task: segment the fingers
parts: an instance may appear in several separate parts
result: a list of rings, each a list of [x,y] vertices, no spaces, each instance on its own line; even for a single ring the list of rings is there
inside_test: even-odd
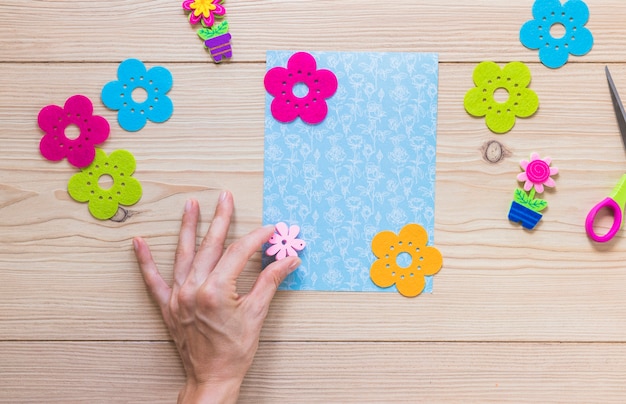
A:
[[[243,270],[246,264],[253,254],[258,251],[263,244],[268,241],[270,237],[274,232],[274,226],[270,225],[255,230],[239,239],[228,247],[216,267],[215,272],[223,281],[228,282],[236,279]]]
[[[232,215],[234,210],[234,206],[232,194],[227,191],[223,191],[220,195],[211,224],[199,248],[194,261],[194,265],[195,276],[198,283],[203,283],[208,275],[215,267],[224,252],[224,244],[227,237]]]
[[[163,309],[167,304],[171,293],[171,289],[164,280],[160,274],[151,254],[150,249],[143,239],[138,237],[133,240],[133,245],[136,257],[142,273],[144,281],[153,300]]]
[[[259,275],[251,290],[247,295],[249,299],[253,301],[260,307],[268,308],[279,286],[291,272],[293,272],[301,263],[300,257],[290,257],[274,262],[266,267]]]
[[[199,209],[198,202],[193,199],[189,199],[186,203],[180,229],[179,238],[176,253],[174,267],[174,280],[177,285],[182,285],[187,277],[191,269],[195,253],[196,241],[197,225],[199,217]]]

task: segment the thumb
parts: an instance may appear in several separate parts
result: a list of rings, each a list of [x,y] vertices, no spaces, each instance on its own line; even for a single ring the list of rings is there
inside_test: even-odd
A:
[[[284,259],[276,261],[266,267],[259,275],[256,281],[248,295],[249,299],[253,300],[257,304],[266,308],[268,308],[279,286],[289,274],[293,272],[302,263],[299,257],[289,257]]]

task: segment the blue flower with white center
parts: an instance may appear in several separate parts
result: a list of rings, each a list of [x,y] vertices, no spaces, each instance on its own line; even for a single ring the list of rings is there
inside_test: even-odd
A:
[[[558,68],[564,65],[568,60],[569,54],[576,56],[581,56],[589,52],[593,45],[593,37],[591,33],[584,25],[589,21],[589,10],[585,2],[581,0],[570,0],[563,4],[558,0],[536,0],[532,9],[533,20],[529,20],[520,29],[520,39],[522,44],[529,49],[539,49],[539,59],[546,66],[550,68]]]
[[[136,59],[127,59],[119,65],[117,74],[118,80],[107,83],[102,90],[101,97],[105,106],[113,110],[118,110],[118,121],[122,129],[133,132],[142,129],[148,120],[159,124],[169,119],[173,112],[173,104],[170,98],[166,95],[172,87],[173,81],[171,73],[165,68],[157,66],[147,70],[143,62]]]

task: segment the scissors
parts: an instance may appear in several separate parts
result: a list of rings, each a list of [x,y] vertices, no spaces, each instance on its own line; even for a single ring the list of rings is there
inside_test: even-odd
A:
[[[588,235],[591,239],[597,242],[606,242],[612,239],[620,229],[624,218],[624,210],[626,207],[626,174],[624,174],[609,196],[594,206],[588,213],[585,224],[585,228]],[[626,149],[626,113],[608,68],[609,67],[605,67],[606,74],[613,105],[620,130],[623,143]],[[607,233],[603,235],[598,235],[593,228],[596,217],[600,210],[606,208],[613,214],[613,222],[611,227]]]

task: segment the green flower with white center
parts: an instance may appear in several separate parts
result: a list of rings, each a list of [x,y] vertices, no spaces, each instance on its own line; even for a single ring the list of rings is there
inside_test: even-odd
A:
[[[96,219],[107,220],[114,216],[118,209],[120,204],[127,206],[135,204],[141,198],[142,190],[140,182],[132,177],[136,167],[135,157],[127,150],[118,150],[113,152],[108,156],[102,149],[96,149],[96,156],[91,165],[82,169],[80,173],[75,174],[68,183],[68,192],[72,198],[79,202],[88,202],[89,211]],[[100,178],[108,176],[114,181],[110,188],[100,184]]]
[[[488,128],[494,132],[500,134],[510,131],[514,125],[517,117],[525,118],[534,114],[538,108],[539,102],[537,95],[533,90],[527,88],[531,80],[531,73],[527,66],[521,62],[510,62],[501,69],[495,62],[486,61],[480,63],[473,72],[473,80],[476,87],[469,90],[466,94],[464,100],[465,109],[470,115],[480,117],[484,116]],[[502,102],[495,99],[494,94],[499,91],[508,94],[508,98]]]

